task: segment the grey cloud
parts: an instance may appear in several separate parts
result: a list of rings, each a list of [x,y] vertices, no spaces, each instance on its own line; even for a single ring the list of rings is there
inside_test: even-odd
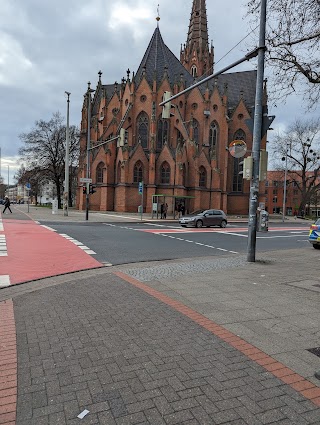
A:
[[[80,121],[83,96],[89,80],[94,88],[97,82],[99,69],[103,71],[102,79],[104,83],[120,82],[128,67],[132,71],[136,71],[156,26],[156,18],[158,0],[93,0],[89,2],[85,0],[4,0],[4,5],[0,19],[1,30],[20,47],[19,58],[11,58],[11,69],[6,68],[6,63],[0,65],[0,108],[2,128],[2,157],[17,155],[20,144],[18,134],[32,128],[37,119],[49,119],[54,112],[59,111],[65,116],[66,108],[65,90],[71,91],[70,116],[70,123],[79,125]],[[225,1],[207,0],[209,39],[214,41],[216,61],[220,58],[249,32],[248,24],[243,18],[247,12],[240,2],[231,2],[227,5]],[[160,29],[165,42],[175,55],[179,57],[180,45],[186,41],[192,2],[192,0],[161,0],[160,5]],[[293,120],[297,113],[296,105],[300,102],[295,100],[282,107],[280,104],[274,112],[279,116],[272,126],[282,125]],[[122,5],[130,7],[134,12],[141,11],[141,16],[137,12],[133,23],[125,22],[125,16],[117,16],[118,21],[124,20],[112,29],[113,9]],[[244,55],[249,44],[243,43],[216,66],[219,69]],[[1,83],[1,74],[9,76],[12,83],[9,87]],[[23,59],[31,61],[32,67],[23,68]],[[256,64],[245,63],[241,69],[252,69]],[[145,18],[142,12],[148,12]],[[0,49],[0,60],[3,53]]]

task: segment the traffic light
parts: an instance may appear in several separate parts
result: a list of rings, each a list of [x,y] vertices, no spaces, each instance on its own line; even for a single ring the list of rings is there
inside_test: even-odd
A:
[[[253,169],[253,157],[251,156],[247,156],[249,157],[244,158],[243,165],[243,179],[250,180],[252,179]]]
[[[172,116],[174,115],[171,111],[172,106],[171,101],[170,101],[163,105],[162,115],[162,119],[168,119]],[[163,101],[165,101],[170,98],[172,97],[172,93],[168,91],[165,91],[163,97]]]
[[[97,187],[91,183],[89,185],[89,194],[92,194],[96,192],[95,188]]]
[[[120,131],[120,133],[118,141],[118,146],[116,147],[121,147],[127,144],[128,144],[128,131],[123,128],[121,128]]]
[[[259,175],[259,181],[263,181],[267,179],[268,158],[268,152],[265,150],[261,150],[260,153]]]
[[[86,195],[87,194],[87,190],[86,186],[87,185],[83,186],[83,194]]]
[[[271,127],[272,122],[274,121],[275,117],[274,115],[270,116],[268,116],[267,107],[263,105],[262,117],[261,138],[262,139],[265,135],[269,129],[273,129]],[[253,133],[254,125],[255,110],[253,107],[252,110],[251,115],[253,118],[246,119],[245,122],[251,133]]]

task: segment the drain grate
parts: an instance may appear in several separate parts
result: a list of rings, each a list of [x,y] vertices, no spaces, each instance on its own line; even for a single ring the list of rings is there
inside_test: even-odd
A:
[[[313,348],[306,350],[313,354],[319,357],[320,357],[320,347],[315,347],[317,348]]]

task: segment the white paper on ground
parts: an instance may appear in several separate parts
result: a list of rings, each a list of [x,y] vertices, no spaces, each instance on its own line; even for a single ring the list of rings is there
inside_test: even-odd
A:
[[[80,419],[83,419],[89,412],[89,411],[85,409],[84,411],[80,413],[77,417]]]

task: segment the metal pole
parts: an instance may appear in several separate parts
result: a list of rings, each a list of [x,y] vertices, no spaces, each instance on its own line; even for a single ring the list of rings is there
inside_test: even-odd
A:
[[[265,51],[266,14],[267,4],[267,0],[261,0],[261,6],[260,25],[259,46],[256,89],[255,104],[255,111],[253,135],[253,176],[250,189],[249,209],[248,232],[247,262],[255,262],[256,244],[257,220],[257,211],[259,191],[259,166],[262,126],[262,111],[264,75]]]
[[[141,195],[142,199],[141,202],[141,222],[143,218],[143,214],[144,200],[144,185],[142,180],[142,191]]]
[[[9,195],[9,185],[10,187],[9,178],[9,165],[7,165],[8,169],[8,197]]]
[[[286,201],[287,183],[287,165],[288,149],[288,145],[286,148],[285,165],[284,183],[283,200],[283,207],[282,218],[282,222],[286,221],[285,220],[286,210]]]
[[[90,176],[90,166],[89,162],[90,158],[90,151],[91,129],[91,94],[94,90],[90,89],[91,82],[88,82],[87,99],[88,103],[87,108],[87,155],[86,162],[87,160],[86,169],[86,178],[88,179]],[[89,185],[90,184],[86,183],[86,218],[84,219],[88,220],[89,216]]]
[[[71,93],[66,91],[65,90],[65,94],[67,94],[67,114],[66,135],[66,144],[65,165],[65,184],[64,203],[64,216],[68,216],[69,193],[69,106],[70,100],[69,98]]]

